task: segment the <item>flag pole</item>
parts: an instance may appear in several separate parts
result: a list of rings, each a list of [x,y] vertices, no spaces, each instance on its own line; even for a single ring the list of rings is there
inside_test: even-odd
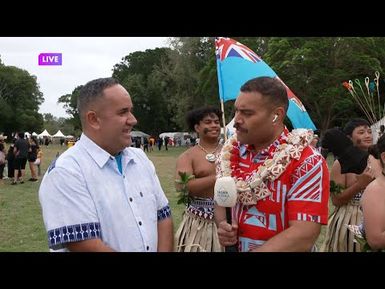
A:
[[[224,140],[226,143],[227,139],[227,134],[225,117],[224,102],[223,84],[222,79],[221,72],[221,68],[220,59],[219,61],[217,57],[216,61],[217,71],[218,85],[220,102],[222,114],[222,120],[224,131]]]
[[[224,102],[222,98],[221,97],[220,105],[221,103],[222,119],[224,130],[224,140],[226,143],[227,139],[227,131],[225,117]]]
[[[224,102],[223,85],[221,77],[221,71],[220,60],[219,62],[217,58],[216,64],[217,62],[217,73],[219,89],[220,100],[222,115],[222,119],[224,130],[224,140],[226,143],[227,139],[227,133],[225,117]],[[228,224],[232,225],[232,208],[230,207],[225,207],[226,221]],[[225,248],[225,252],[238,252],[238,249],[236,245],[231,245],[233,246],[226,246]]]

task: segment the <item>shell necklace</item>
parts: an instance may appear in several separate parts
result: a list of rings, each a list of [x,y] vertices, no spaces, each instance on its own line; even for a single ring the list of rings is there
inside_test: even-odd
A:
[[[280,177],[290,163],[292,159],[300,159],[303,150],[309,144],[313,137],[313,131],[305,129],[294,129],[287,137],[287,143],[280,144],[274,154],[272,159],[267,158],[262,165],[245,180],[238,176],[234,175],[239,162],[237,156],[239,152],[238,148],[239,144],[237,140],[237,135],[235,134],[225,143],[219,158],[219,166],[217,166],[217,182],[219,182],[221,178],[229,176],[233,178],[238,192],[238,201],[246,205],[252,205],[256,204],[258,200],[265,198],[271,194],[271,193],[266,184],[269,180],[271,182]]]
[[[217,158],[217,155],[216,157],[215,153],[220,145],[219,141],[218,144],[216,148],[210,153],[198,143],[199,144],[197,144],[200,149],[206,153],[206,157],[205,155],[206,160],[210,162],[211,163],[215,162]]]

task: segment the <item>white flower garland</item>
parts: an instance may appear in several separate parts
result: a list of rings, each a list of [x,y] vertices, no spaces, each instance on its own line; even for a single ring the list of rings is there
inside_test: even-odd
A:
[[[271,194],[271,192],[266,185],[267,180],[271,182],[280,177],[290,163],[291,159],[299,159],[304,148],[309,145],[309,144],[313,138],[313,131],[305,129],[296,129],[289,133],[288,136],[287,143],[278,145],[276,152],[272,159],[266,159],[264,163],[251,175],[245,180],[234,178],[238,193],[238,202],[248,205],[253,205],[257,203],[257,201],[265,198]],[[222,149],[219,161],[219,175],[223,177],[230,176],[232,172],[230,159],[232,155],[231,151],[235,145],[238,145],[237,137],[235,133],[231,138],[227,140]]]

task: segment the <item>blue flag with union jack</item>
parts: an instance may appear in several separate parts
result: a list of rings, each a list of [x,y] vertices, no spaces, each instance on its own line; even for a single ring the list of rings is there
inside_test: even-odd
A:
[[[263,76],[277,78],[286,88],[289,100],[289,105],[287,115],[291,122],[294,128],[305,128],[315,130],[316,128],[305,108],[303,104],[268,65],[254,52],[246,46],[232,39],[220,37],[215,40],[216,49],[217,71],[220,97],[224,102],[230,100],[236,99],[240,92],[240,88],[245,82],[253,78]]]

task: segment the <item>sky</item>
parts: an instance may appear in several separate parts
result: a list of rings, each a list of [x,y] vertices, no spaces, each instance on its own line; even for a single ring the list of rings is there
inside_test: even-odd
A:
[[[83,85],[89,81],[98,78],[111,76],[114,64],[120,63],[123,57],[133,52],[169,46],[167,37],[0,37],[0,58],[3,63],[8,66],[15,66],[19,68],[27,70],[31,75],[35,75],[44,98],[44,102],[39,108],[40,113],[50,113],[56,117],[70,117],[65,111],[62,104],[56,104],[59,97],[65,94],[70,94],[78,85]],[[39,65],[38,60],[39,53],[62,53],[62,65],[56,66]]]

